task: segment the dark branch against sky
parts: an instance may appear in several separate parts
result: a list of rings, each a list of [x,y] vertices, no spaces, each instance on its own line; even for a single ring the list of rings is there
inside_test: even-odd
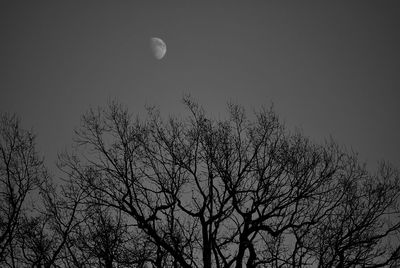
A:
[[[167,114],[179,113],[183,107],[179,104],[183,95],[190,94],[216,118],[223,116],[228,100],[243,105],[249,110],[274,103],[278,113],[290,127],[300,127],[304,133],[319,141],[332,135],[339,143],[360,152],[360,158],[371,163],[385,159],[400,167],[400,95],[400,19],[400,6],[397,1],[354,1],[326,2],[310,1],[272,2],[228,1],[224,2],[206,1],[107,1],[22,2],[8,1],[0,3],[0,111],[18,113],[27,127],[33,127],[38,135],[38,149],[45,154],[47,160],[54,161],[57,153],[70,144],[74,127],[78,127],[80,115],[91,106],[103,105],[109,98],[121,100],[132,113],[142,113],[145,105],[156,105]],[[166,56],[160,61],[152,57],[149,42],[150,37],[163,38],[168,48]]]

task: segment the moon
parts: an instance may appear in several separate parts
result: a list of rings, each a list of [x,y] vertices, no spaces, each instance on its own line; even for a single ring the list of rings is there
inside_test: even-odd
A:
[[[143,268],[152,268],[153,266],[151,262],[145,262],[143,266]]]
[[[150,44],[152,51],[153,55],[156,59],[160,60],[165,56],[167,49],[165,42],[161,39],[156,37],[152,37],[150,40]]]

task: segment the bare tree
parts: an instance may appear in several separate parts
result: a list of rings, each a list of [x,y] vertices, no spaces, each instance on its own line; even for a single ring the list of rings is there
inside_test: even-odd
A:
[[[353,267],[357,266],[368,267],[386,267],[390,266],[397,267],[396,262],[400,256],[399,238],[395,236],[400,227],[398,200],[399,193],[398,180],[399,176],[398,171],[382,162],[376,175],[369,175],[364,167],[357,166],[356,160],[352,160],[350,177],[343,177],[340,182],[342,197],[339,204],[324,219],[320,221],[312,234],[318,238],[311,246],[318,257],[320,267]]]
[[[85,218],[80,217],[80,212],[84,196],[82,192],[71,184],[65,184],[58,188],[54,187],[49,179],[43,185],[40,192],[41,198],[41,206],[36,209],[36,214],[26,214],[18,231],[17,240],[17,245],[20,251],[20,256],[19,261],[20,265],[24,265],[32,267],[60,267],[65,266],[67,255],[67,250],[66,246],[70,238],[70,235]]]
[[[146,237],[139,233],[137,228],[129,225],[119,211],[115,213],[109,209],[96,206],[88,207],[82,212],[85,214],[85,220],[71,233],[67,248],[70,263],[77,267],[103,267],[107,268],[118,267],[140,267],[148,260],[149,260],[153,250],[153,245]]]
[[[148,120],[132,119],[127,110],[117,103],[111,103],[106,109],[90,110],[82,119],[82,127],[76,131],[77,152],[63,157],[63,169],[70,177],[73,183],[97,206],[113,210],[127,218],[128,222],[144,232],[164,256],[149,259],[156,267],[299,267],[316,265],[320,267],[378,267],[394,264],[399,257],[399,242],[390,238],[399,230],[398,196],[399,192],[399,175],[396,170],[384,164],[376,174],[369,174],[358,162],[356,157],[343,151],[333,142],[328,142],[324,145],[315,145],[300,133],[289,133],[280,122],[272,109],[259,111],[251,121],[240,106],[228,105],[229,116],[227,120],[218,121],[208,118],[202,108],[189,99],[184,99],[190,115],[184,120],[173,118],[164,121],[156,110],[150,110]]]
[[[31,208],[34,197],[29,195],[34,192],[46,180],[47,176],[43,163],[35,149],[35,137],[32,132],[22,129],[20,125],[20,121],[15,115],[1,114],[0,123],[0,224],[0,264],[12,267],[16,267],[16,261],[19,253],[16,247],[16,235],[24,215]]]

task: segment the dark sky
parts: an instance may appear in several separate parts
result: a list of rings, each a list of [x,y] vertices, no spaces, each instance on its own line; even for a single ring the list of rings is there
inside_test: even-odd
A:
[[[373,163],[385,158],[400,168],[400,1],[230,1],[0,1],[0,111],[14,112],[20,115],[25,127],[32,127],[38,135],[38,148],[53,163],[56,155],[70,144],[73,128],[79,125],[80,116],[90,107],[106,104],[108,99],[115,98],[127,105],[132,113],[144,112],[144,105],[156,105],[167,114],[179,113],[182,108],[181,99],[184,94],[190,94],[216,118],[223,115],[227,102],[232,101],[243,105],[250,111],[273,103],[282,120],[292,129],[298,127],[315,141],[321,141],[331,135],[340,144],[359,152],[361,160]],[[167,55],[161,60],[156,60],[151,54],[149,43],[151,37],[160,37],[167,43]]]

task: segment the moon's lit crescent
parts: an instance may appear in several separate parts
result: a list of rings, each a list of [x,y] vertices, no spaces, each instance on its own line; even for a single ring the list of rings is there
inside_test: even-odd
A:
[[[153,54],[155,58],[159,60],[163,58],[165,56],[166,52],[166,46],[165,42],[161,39],[156,37],[152,37],[154,38],[151,38],[150,43],[152,51]]]

